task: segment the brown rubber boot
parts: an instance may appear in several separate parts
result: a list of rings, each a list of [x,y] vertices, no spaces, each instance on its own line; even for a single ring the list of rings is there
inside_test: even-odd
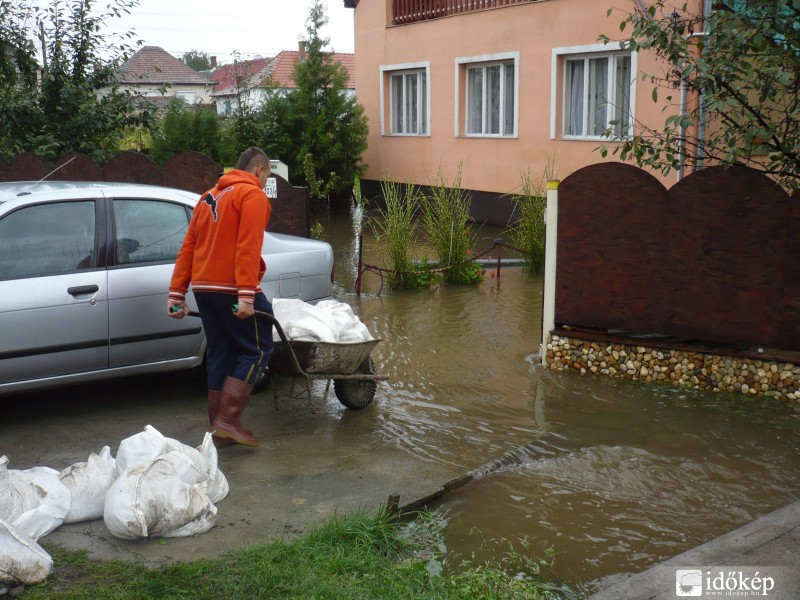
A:
[[[209,425],[211,425],[216,417],[218,412],[221,394],[221,390],[208,390],[208,399],[207,397]],[[215,435],[212,435],[212,441],[217,449],[230,445],[231,441],[227,439],[221,438]]]
[[[225,380],[220,396],[217,415],[212,422],[212,434],[219,438],[250,446],[258,446],[261,441],[253,436],[252,432],[244,428],[240,419],[241,414],[248,401],[253,385],[229,376]]]

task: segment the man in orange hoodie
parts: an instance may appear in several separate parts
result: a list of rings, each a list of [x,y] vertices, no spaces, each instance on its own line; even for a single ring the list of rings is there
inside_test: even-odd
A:
[[[251,147],[242,153],[234,169],[222,176],[215,187],[202,195],[196,207],[177,259],[170,285],[166,312],[173,318],[184,318],[189,311],[184,299],[191,283],[207,339],[206,359],[208,394],[208,415],[215,441],[219,446],[229,441],[250,446],[259,446],[259,440],[241,424],[241,414],[248,401],[253,385],[267,366],[273,350],[272,325],[254,317],[254,310],[272,313],[272,307],[259,286],[266,269],[261,253],[263,238],[272,208],[264,190],[270,171],[270,160],[262,149]]]

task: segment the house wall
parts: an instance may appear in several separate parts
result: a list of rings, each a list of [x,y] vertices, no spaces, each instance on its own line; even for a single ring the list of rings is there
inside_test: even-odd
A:
[[[549,160],[555,165],[555,176],[562,179],[581,167],[604,160],[596,150],[603,140],[564,140],[561,128],[563,92],[562,60],[554,60],[554,49],[583,47],[603,50],[599,34],[619,39],[623,10],[633,9],[633,0],[616,2],[617,10],[607,17],[609,3],[595,0],[544,0],[395,26],[391,25],[391,0],[360,1],[355,8],[356,90],[370,122],[365,181],[387,178],[424,185],[434,183],[439,170],[451,181],[461,163],[461,188],[504,196],[519,189],[521,173],[528,171],[538,180]],[[465,80],[462,75],[458,95],[456,91],[457,59],[486,55],[518,55],[518,81],[517,136],[512,138],[476,138],[463,136]],[[395,136],[389,134],[389,92],[385,75],[383,104],[381,97],[382,66],[410,64],[429,65],[430,125],[428,136]],[[658,127],[668,115],[651,99],[652,87],[637,76],[633,101],[635,118]],[[640,55],[634,58],[637,75],[663,72],[652,56]],[[656,176],[668,186],[676,181],[676,175]],[[701,0],[690,0],[690,10],[699,13]],[[456,134],[456,115],[461,121]],[[381,107],[385,115],[382,132]],[[608,161],[616,160],[609,151]]]
[[[121,90],[129,90],[144,96],[161,96],[170,97],[175,96],[180,92],[194,92],[195,96],[195,104],[210,104],[212,100],[208,86],[192,84],[184,84],[166,85],[165,91],[162,95],[161,84],[138,84],[136,85],[120,85]]]

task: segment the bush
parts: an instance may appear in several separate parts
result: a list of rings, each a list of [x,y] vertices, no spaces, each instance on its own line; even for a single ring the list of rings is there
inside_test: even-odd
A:
[[[184,151],[195,151],[207,155],[222,165],[231,164],[237,159],[237,152],[229,137],[223,129],[219,118],[213,108],[201,105],[197,106],[190,106],[178,98],[171,101],[164,115],[160,130],[153,135],[150,155],[156,164],[162,165],[175,154]]]

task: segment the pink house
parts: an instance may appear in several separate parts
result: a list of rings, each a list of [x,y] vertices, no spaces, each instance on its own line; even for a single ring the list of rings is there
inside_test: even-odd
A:
[[[380,194],[379,182],[384,178],[423,185],[433,184],[440,170],[446,180],[452,180],[461,164],[461,186],[472,193],[475,220],[504,224],[512,213],[509,195],[519,190],[522,174],[528,171],[535,180],[542,176],[547,162],[553,163],[559,180],[584,166],[605,160],[596,149],[608,140],[600,136],[613,120],[615,135],[626,136],[643,122],[659,128],[670,113],[652,99],[652,85],[640,75],[663,72],[652,56],[622,51],[618,43],[605,44],[598,38],[603,33],[612,40],[621,38],[619,25],[636,4],[649,4],[644,0],[347,0],[344,5],[354,9],[355,37],[355,84],[359,100],[365,107],[370,127],[362,188],[370,196]],[[704,0],[688,0],[688,12],[702,15]],[[668,186],[676,180],[655,174]],[[675,10],[681,11],[685,0],[676,1]]]

